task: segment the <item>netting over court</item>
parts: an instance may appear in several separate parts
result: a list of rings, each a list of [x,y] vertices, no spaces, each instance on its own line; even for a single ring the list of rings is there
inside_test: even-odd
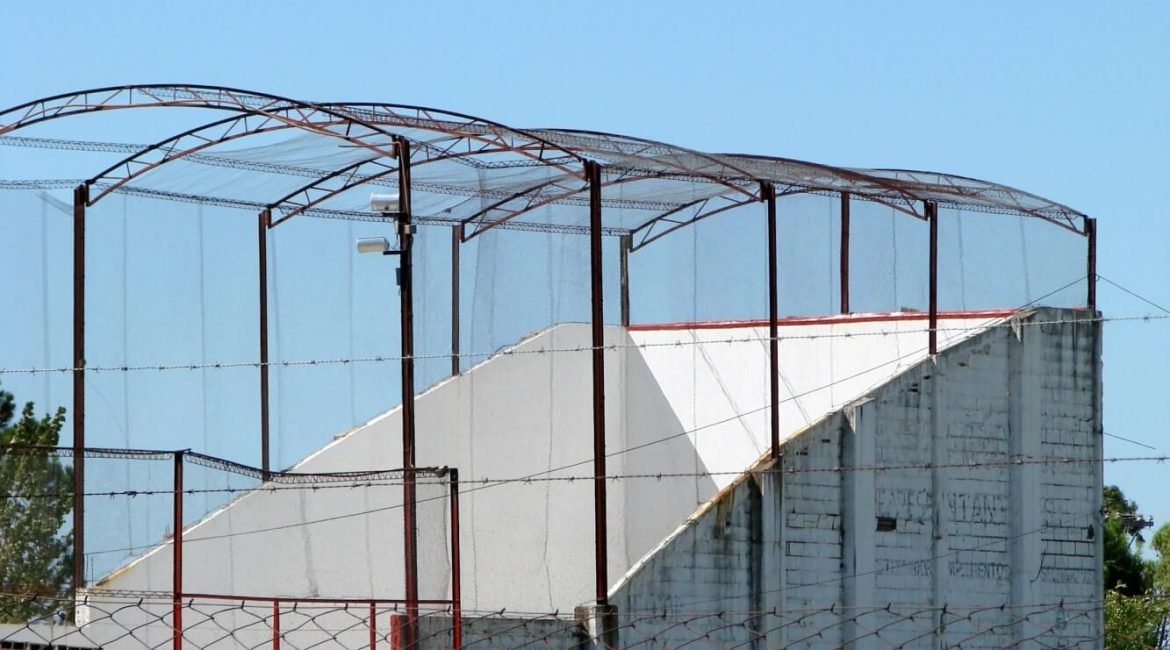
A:
[[[402,587],[403,504],[415,502],[419,539],[452,540],[442,482],[419,479],[413,498],[400,476],[350,476],[306,485],[290,478],[387,467],[462,467],[468,480],[515,479],[466,498],[470,601],[552,611],[580,601],[596,564],[598,592],[650,549],[749,460],[894,373],[1024,307],[1095,308],[1095,221],[1069,207],[1007,186],[941,173],[847,168],[765,156],[700,152],[629,136],[557,129],[521,129],[453,112],[390,104],[315,103],[232,89],[195,86],[126,86],[59,95],[0,111],[0,275],[13,278],[0,328],[0,383],[44,412],[63,404],[69,412],[60,442],[86,458],[73,492],[85,494],[78,581],[93,586],[132,575],[147,589],[161,578],[142,567],[167,549],[160,542],[188,527],[191,549],[206,548],[206,568],[193,573],[203,595],[249,594],[239,579],[285,584],[274,566],[232,566],[239,557],[299,558],[298,588],[272,597],[379,599]],[[450,547],[420,544],[417,549],[418,599],[451,600]],[[84,456],[82,449],[186,449],[181,525],[173,522],[173,456]],[[343,578],[311,563],[324,552],[367,563]],[[603,481],[607,474],[674,476],[636,490]],[[395,259],[355,253],[355,239],[382,236]],[[370,192],[396,194],[396,210],[371,211]],[[694,407],[703,393],[722,396],[726,410]],[[591,476],[578,482],[523,484],[521,478]],[[523,549],[508,567],[492,560],[514,543]],[[671,385],[660,394],[638,388],[646,376]],[[526,581],[525,600],[511,600],[515,575]],[[595,538],[580,534],[592,500]],[[604,531],[609,502],[614,529]]]

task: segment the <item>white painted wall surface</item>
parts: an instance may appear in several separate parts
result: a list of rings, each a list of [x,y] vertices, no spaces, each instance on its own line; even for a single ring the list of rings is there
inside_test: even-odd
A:
[[[714,473],[716,487],[723,488],[770,447],[769,330],[764,326],[698,329],[641,329],[630,333],[680,422],[684,425],[704,465]],[[784,322],[779,328],[781,441],[927,358],[926,314],[894,314],[890,319],[861,314],[827,319]],[[973,318],[948,318],[941,321],[938,343],[940,350],[1002,321],[1002,317],[983,315]]]
[[[588,346],[589,326],[569,323],[537,334],[507,351],[417,397],[418,464],[459,467],[463,481],[462,551],[464,608],[523,611],[569,611],[593,596],[593,524],[592,473],[592,402],[589,352],[563,352]],[[767,328],[742,327],[729,329],[606,331],[606,365],[608,474],[627,478],[609,482],[609,576],[613,583],[766,450],[768,438]],[[257,492],[242,498],[186,530],[184,590],[191,592],[362,598],[402,596],[400,486],[378,486],[353,490]],[[786,324],[781,330],[782,424],[785,439],[926,358],[925,320],[908,320]],[[400,415],[397,408],[344,435],[297,466],[299,472],[326,472],[397,467],[401,464]],[[98,588],[170,591],[170,548],[164,545],[99,584]],[[446,546],[424,504],[419,514],[424,560],[422,597],[446,597]],[[986,316],[944,320],[940,347],[968,338],[999,319]],[[815,518],[825,543],[838,537],[839,510]],[[579,479],[486,485],[485,481],[529,476]],[[792,524],[779,509],[764,520],[779,530]],[[777,555],[766,552],[761,563],[774,563]],[[841,500],[825,493],[826,505]],[[880,549],[867,562],[880,562]]]
[[[921,362],[784,443],[781,472],[769,473],[770,461],[760,460],[757,473],[738,478],[618,583],[610,594],[624,622],[622,644],[651,648],[695,647],[884,648],[939,648],[941,643],[969,648],[1100,647],[1103,628],[1097,603],[1101,593],[1100,438],[1100,362],[1097,324],[1083,311],[1040,309],[1022,325],[994,328]],[[678,624],[701,611],[754,613],[736,625],[725,615],[707,637],[696,637],[698,626]],[[893,530],[877,530],[879,516],[897,522]]]

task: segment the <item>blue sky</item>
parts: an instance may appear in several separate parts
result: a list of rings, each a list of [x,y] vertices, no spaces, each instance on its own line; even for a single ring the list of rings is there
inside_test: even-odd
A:
[[[1160,2],[811,3],[747,2],[546,3],[350,2],[338,4],[289,2],[223,2],[11,3],[5,6],[6,35],[0,42],[0,106],[59,92],[121,83],[184,82],[229,85],[308,99],[399,102],[448,108],[522,126],[572,127],[634,134],[706,150],[763,153],[844,165],[938,170],[997,181],[1061,201],[1100,219],[1100,274],[1162,306],[1170,307],[1170,222],[1166,219],[1165,188],[1170,177],[1170,5]],[[1108,437],[1106,456],[1164,454],[1170,451],[1160,410],[1170,361],[1170,321],[1110,323],[1105,328],[1105,431],[1152,445],[1156,452]],[[1170,520],[1170,471],[1154,462],[1107,465],[1106,480],[1118,484],[1161,524]],[[1158,312],[1150,306],[1102,282],[1099,306],[1110,317]],[[11,171],[23,149],[0,149],[0,170]]]

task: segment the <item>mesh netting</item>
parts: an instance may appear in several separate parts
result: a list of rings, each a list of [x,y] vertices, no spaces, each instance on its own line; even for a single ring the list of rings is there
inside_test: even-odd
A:
[[[583,160],[600,164],[607,475],[645,478],[636,488],[608,481],[610,582],[636,564],[702,504],[769,449],[772,408],[778,409],[781,437],[792,435],[927,357],[931,232],[923,200],[938,203],[938,294],[940,348],[970,336],[1024,305],[1084,306],[1088,291],[1083,215],[1033,195],[969,179],[916,172],[846,169],[750,156],[715,156],[622,136],[558,131],[520,132],[472,118],[393,106],[337,107],[361,124],[305,108],[307,128],[274,128],[244,139],[226,127],[166,141],[171,122],[133,142],[77,141],[78,133],[38,124],[14,136],[19,117],[0,112],[6,160],[29,161],[0,186],[0,274],[14,278],[7,317],[0,319],[0,366],[4,388],[44,409],[72,405],[72,187],[94,178],[86,220],[86,444],[100,447],[189,449],[183,511],[191,593],[372,599],[403,588],[402,477],[269,481],[246,465],[318,475],[403,465],[399,258],[355,254],[357,237],[398,238],[390,218],[369,211],[369,191],[401,192],[391,134],[411,140],[412,161],[414,359],[418,465],[459,467],[477,488],[465,498],[466,601],[481,608],[561,611],[592,598],[594,405],[589,193]],[[118,496],[87,497],[87,574],[99,585],[138,590],[169,588],[170,470],[165,461],[95,459],[85,491]],[[442,471],[417,482],[420,596],[450,598],[452,524]],[[779,402],[770,397],[769,283],[778,290]],[[267,291],[268,458],[262,452],[261,288]],[[777,277],[768,278],[768,226],[761,180],[777,190]],[[292,114],[289,105],[270,98],[232,95],[238,105]],[[202,90],[152,89],[161,101],[192,101]],[[259,640],[272,632],[272,617],[253,615]],[[354,634],[362,619],[343,608],[341,627]],[[267,207],[273,225],[258,234],[258,214]],[[266,246],[266,284],[260,285],[260,242]],[[59,444],[69,444],[73,419],[69,416]]]

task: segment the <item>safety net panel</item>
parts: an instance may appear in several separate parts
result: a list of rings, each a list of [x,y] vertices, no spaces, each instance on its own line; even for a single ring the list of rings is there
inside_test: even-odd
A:
[[[939,310],[1011,309],[1034,305],[1065,307],[1084,307],[1087,303],[1087,237],[1082,233],[1031,217],[940,208],[938,232],[939,278]]]
[[[858,313],[923,312],[929,310],[930,252],[930,228],[926,221],[881,203],[853,199],[850,202],[849,272],[849,310]]]

